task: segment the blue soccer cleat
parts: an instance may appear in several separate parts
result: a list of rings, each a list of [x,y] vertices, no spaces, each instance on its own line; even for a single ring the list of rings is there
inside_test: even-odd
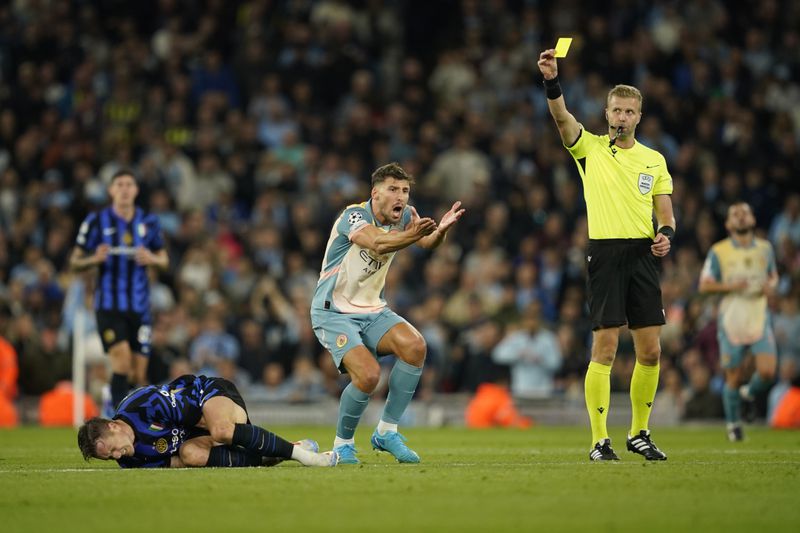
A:
[[[405,444],[406,440],[404,436],[397,432],[390,431],[381,436],[376,429],[371,438],[371,443],[374,449],[381,451],[385,451],[393,455],[399,463],[419,463],[420,459],[417,453],[412,450]]]
[[[339,458],[338,461],[339,464],[349,464],[351,465],[360,464],[360,460],[356,457],[357,451],[353,444],[344,444],[334,448],[333,451],[337,453]]]

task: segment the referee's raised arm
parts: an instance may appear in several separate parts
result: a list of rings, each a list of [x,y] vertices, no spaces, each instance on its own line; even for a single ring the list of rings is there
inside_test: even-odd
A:
[[[548,108],[556,123],[562,141],[565,146],[572,146],[577,140],[581,130],[581,126],[572,114],[567,110],[559,82],[557,64],[555,56],[555,49],[549,49],[542,52],[539,57],[538,66],[544,78],[544,84],[547,96]]]

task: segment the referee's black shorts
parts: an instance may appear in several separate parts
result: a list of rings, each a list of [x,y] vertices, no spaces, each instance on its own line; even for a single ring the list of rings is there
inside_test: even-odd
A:
[[[653,242],[649,239],[594,239],[589,241],[587,257],[588,264],[587,289],[589,309],[593,329],[617,327],[627,324],[631,328],[635,328],[665,324],[659,277],[660,259],[652,255],[650,248]]]

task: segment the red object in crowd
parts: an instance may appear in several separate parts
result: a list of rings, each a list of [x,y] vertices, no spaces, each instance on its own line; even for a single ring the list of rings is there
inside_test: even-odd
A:
[[[40,425],[52,427],[59,426],[70,427],[73,423],[73,401],[74,395],[71,382],[67,381],[61,381],[51,390],[42,395],[40,399],[39,412],[39,419]],[[99,410],[96,404],[89,395],[84,394],[84,410],[85,420],[99,415]]]
[[[506,427],[523,428],[530,428],[533,424],[533,420],[522,415],[517,411],[509,391],[506,387],[492,383],[482,383],[478,388],[475,395],[470,401],[466,409],[465,417],[467,427],[474,428]]]
[[[800,429],[800,387],[793,386],[785,394],[776,408],[772,421],[772,427],[778,429]]]

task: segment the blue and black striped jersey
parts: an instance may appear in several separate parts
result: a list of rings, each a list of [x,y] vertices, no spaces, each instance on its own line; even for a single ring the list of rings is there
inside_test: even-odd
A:
[[[95,298],[95,310],[134,312],[148,316],[150,307],[149,296],[149,285],[146,267],[137,265],[134,255],[137,247],[142,246],[156,252],[165,247],[158,219],[155,215],[147,214],[140,208],[136,208],[133,219],[129,222],[116,215],[111,207],[89,214],[81,225],[75,243],[86,253],[93,253],[102,244],[109,244],[110,252],[105,262],[100,265],[100,275]]]
[[[135,432],[134,456],[120,458],[117,463],[123,468],[169,467],[172,456],[177,454],[182,443],[191,438],[207,433],[196,428],[202,416],[202,407],[207,400],[224,392],[219,379],[204,376],[184,375],[167,384],[159,386],[153,385],[136,389],[123,399],[114,418],[126,422]]]

